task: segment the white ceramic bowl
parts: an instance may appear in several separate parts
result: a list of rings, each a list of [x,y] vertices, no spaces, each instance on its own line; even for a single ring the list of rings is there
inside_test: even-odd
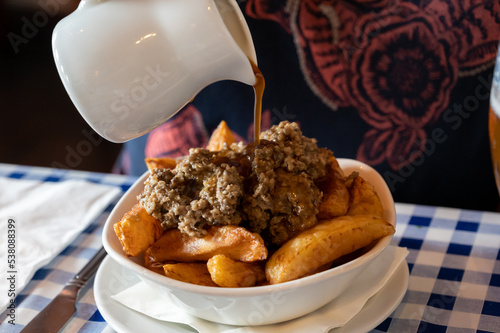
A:
[[[127,257],[123,251],[120,243],[113,230],[113,226],[137,201],[137,196],[142,192],[144,180],[149,176],[147,172],[134,184],[118,203],[108,218],[103,231],[103,245],[110,256],[120,264],[134,272],[157,292],[159,297],[166,298],[188,313],[207,320],[230,325],[265,325],[293,319],[307,314],[330,302],[348,288],[363,271],[390,243],[392,236],[388,236],[382,239],[371,249],[363,255],[345,264],[317,274],[280,284],[245,288],[220,288],[195,285],[174,280],[153,272],[142,266],[142,258]],[[395,226],[396,216],[393,198],[385,182],[378,172],[366,164],[351,159],[338,159],[339,163],[346,175],[356,170],[365,179],[373,184],[382,202],[384,209],[384,218]]]

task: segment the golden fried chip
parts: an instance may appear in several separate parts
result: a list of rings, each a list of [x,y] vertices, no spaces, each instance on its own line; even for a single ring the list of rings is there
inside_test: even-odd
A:
[[[344,174],[335,157],[333,155],[329,157],[326,168],[327,168],[327,175],[325,180],[318,183],[318,187],[323,193],[323,199],[319,206],[319,212],[317,216],[318,220],[328,219],[340,216],[345,215],[349,207],[349,192],[344,184]]]
[[[265,267],[267,280],[272,284],[281,283],[299,278],[340,257],[363,247],[367,246],[375,240],[394,233],[394,227],[379,216],[371,215],[358,215],[354,216],[344,216],[325,221],[299,234],[287,242],[274,253],[267,262]]]
[[[159,274],[163,275],[165,274],[164,269],[164,267],[163,267],[166,263],[159,263],[154,262],[149,265],[145,265],[145,267],[152,271],[153,271]],[[172,263],[174,263],[173,261]]]
[[[169,260],[180,262],[207,261],[216,254],[224,254],[234,260],[249,262],[267,259],[267,249],[262,238],[259,234],[251,232],[242,227],[234,226],[216,226],[210,228],[205,236],[201,237],[190,236],[177,229],[168,230],[146,251],[145,256],[146,263],[157,262],[163,262]]]
[[[224,255],[220,254],[209,259],[207,263],[207,267],[212,280],[218,285],[222,287],[250,287],[266,280],[264,269],[261,263],[256,263],[258,262],[251,263],[235,261]]]
[[[132,209],[124,215],[120,221],[114,224],[114,230],[122,245],[123,249],[128,256],[137,256],[145,251],[162,235],[164,231],[161,225],[160,221],[149,215],[143,207],[138,202]]]
[[[176,167],[177,161],[173,158],[163,157],[161,158],[145,158],[145,162],[147,166],[148,170],[149,170],[160,168],[173,169]]]
[[[218,151],[223,148],[225,144],[228,146],[236,142],[234,136],[225,121],[221,121],[221,122],[212,134],[207,145],[206,149],[213,151]]]
[[[218,287],[212,280],[209,272],[205,263],[176,263],[174,264],[165,264],[163,267],[165,276],[176,280],[199,285],[207,286],[211,286]]]
[[[350,195],[349,208],[346,215],[373,214],[382,217],[383,215],[383,207],[379,197],[376,192],[372,184],[368,182],[358,175],[351,175],[347,182]]]

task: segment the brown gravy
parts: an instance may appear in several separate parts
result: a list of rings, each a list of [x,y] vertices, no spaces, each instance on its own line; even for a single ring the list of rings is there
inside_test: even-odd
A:
[[[253,86],[254,91],[255,95],[254,110],[254,142],[259,145],[259,140],[261,129],[261,124],[262,102],[263,94],[265,86],[265,81],[264,77],[262,73],[255,63],[251,59],[250,61],[251,65],[256,78],[256,82]]]

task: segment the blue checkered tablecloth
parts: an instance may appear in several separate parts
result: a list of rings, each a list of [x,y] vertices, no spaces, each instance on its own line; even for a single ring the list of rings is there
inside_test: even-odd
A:
[[[410,272],[409,286],[402,302],[392,314],[372,332],[446,332],[450,333],[485,332],[500,332],[500,214],[496,213],[414,205],[398,203],[396,207],[397,215],[397,230],[392,244],[409,248],[407,260]],[[37,271],[33,278],[16,299],[16,325],[8,325],[5,311],[0,318],[0,332],[17,332],[56,296],[67,281],[84,266],[101,247],[101,235],[103,224],[117,201],[113,201],[96,217],[88,228],[70,245],[48,264]],[[120,187],[124,193],[132,184],[135,178],[117,175],[0,164],[0,177],[43,180],[49,182],[59,182],[68,179],[83,179],[93,182]],[[106,324],[95,304],[92,286],[88,286],[77,304],[77,312],[64,328],[64,332],[115,332]]]

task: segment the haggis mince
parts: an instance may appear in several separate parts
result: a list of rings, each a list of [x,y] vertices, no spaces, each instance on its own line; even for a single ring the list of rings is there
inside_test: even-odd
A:
[[[304,137],[297,124],[285,121],[261,133],[259,145],[252,143],[246,146],[239,143],[215,152],[200,148],[191,149],[188,156],[181,161],[174,169],[152,169],[146,182],[144,191],[139,197],[141,204],[149,214],[160,220],[164,229],[176,228],[190,235],[199,237],[206,234],[206,227],[217,225],[241,225],[252,231],[260,233],[267,242],[281,244],[296,233],[317,224],[316,215],[323,195],[315,183],[326,176],[326,164],[329,151],[318,147],[315,139]]]

